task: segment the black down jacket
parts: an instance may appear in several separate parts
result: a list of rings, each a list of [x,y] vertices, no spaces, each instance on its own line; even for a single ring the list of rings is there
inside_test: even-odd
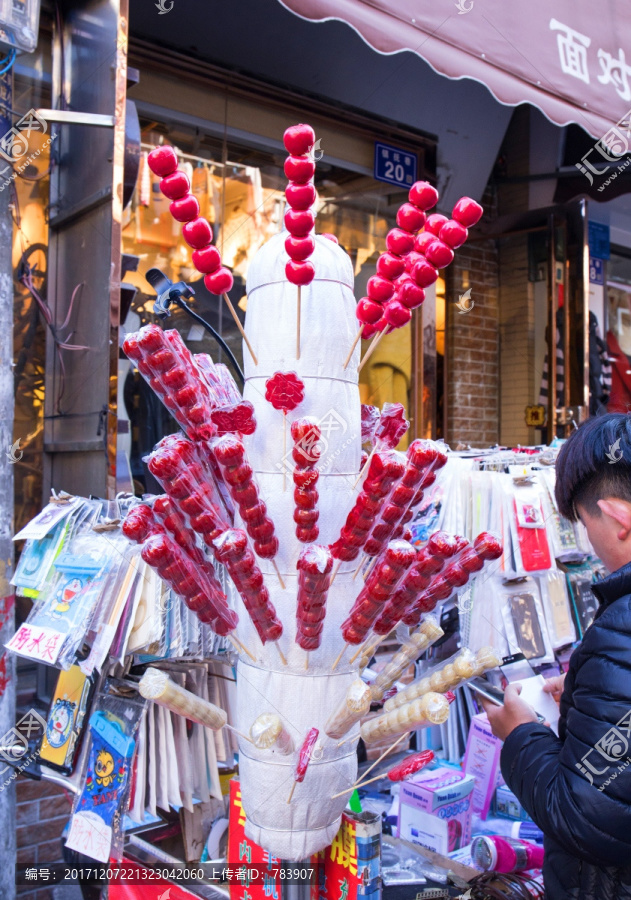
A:
[[[518,726],[506,739],[501,754],[501,771],[508,785],[544,834],[546,900],[631,900],[631,562],[592,587],[601,604],[595,619],[572,655],[560,705],[559,738],[547,727],[533,722]]]

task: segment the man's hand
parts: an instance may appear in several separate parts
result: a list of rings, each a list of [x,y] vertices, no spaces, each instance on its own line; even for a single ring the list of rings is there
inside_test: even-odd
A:
[[[481,702],[488,717],[490,726],[494,735],[504,741],[513,730],[522,724],[539,721],[537,715],[530,705],[520,699],[521,685],[517,683],[507,685],[504,695],[504,706],[500,707],[488,700],[481,698]]]
[[[552,694],[554,700],[559,704],[565,681],[566,673],[560,675],[546,680],[543,691]]]

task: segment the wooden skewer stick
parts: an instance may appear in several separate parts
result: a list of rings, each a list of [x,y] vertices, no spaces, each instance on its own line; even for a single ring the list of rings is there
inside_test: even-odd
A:
[[[358,368],[358,375],[362,369],[365,364],[387,332],[387,329],[385,329],[381,332],[375,336],[367,351]]]
[[[358,734],[353,734],[346,738],[345,738],[339,742],[338,742],[337,746],[339,747],[348,741],[357,739],[361,736]]]
[[[297,321],[296,344],[296,360],[300,359],[301,330],[301,287],[299,284],[297,287]]]
[[[310,652],[306,651],[305,656],[304,667],[305,671],[307,671],[309,667],[309,653]]]
[[[345,370],[349,363],[357,344],[362,336],[365,325],[362,325],[357,334],[354,340],[347,357],[343,365],[343,370]]]
[[[361,644],[355,653],[351,656],[349,660],[349,664],[352,664],[359,656],[364,654],[369,645],[370,639]]]
[[[363,576],[363,580],[366,581],[367,578],[375,564],[377,559],[377,557],[373,557],[366,569]]]
[[[334,581],[339,569],[341,565],[342,560],[337,560],[333,569],[330,580],[329,585],[329,590],[332,585]]]
[[[346,793],[352,793],[355,789],[363,787],[366,785],[382,779],[387,776],[384,774],[376,776],[366,781],[359,782],[355,784],[350,788],[337,794],[332,796],[331,800]]]
[[[296,785],[298,782],[294,780],[287,802],[288,806],[290,804],[296,787]]]
[[[255,365],[258,365],[258,360],[246,335],[242,325],[227,293],[223,293],[223,297],[231,313],[237,327],[241,335],[247,346]]]
[[[251,738],[246,735],[242,732],[227,723],[224,727],[236,734],[243,739],[249,743],[254,744]]]
[[[363,774],[349,789],[339,792],[331,797],[331,799],[335,799],[335,798],[351,792],[356,788],[361,786],[366,783],[365,779],[368,774],[407,736],[409,736],[410,732],[405,732],[392,744],[381,755]]]
[[[285,590],[286,586],[282,578],[280,573],[276,562],[275,559],[272,559],[272,564],[275,570],[280,584],[283,590]]]
[[[370,463],[373,455],[376,449],[374,446],[364,465],[364,466],[360,472],[358,477],[356,481],[353,486],[353,490],[355,488],[367,470]]]
[[[285,666],[287,665],[287,661],[282,651],[278,642],[276,642],[278,641],[274,642],[281,660],[282,664]]]
[[[334,662],[332,667],[331,672],[334,672],[341,659],[345,652],[349,644],[345,644],[338,656]]]
[[[354,581],[359,572],[364,564],[366,560],[366,555],[364,554],[360,554],[360,560],[353,575],[353,579]]]
[[[256,658],[244,644],[232,635],[228,635],[228,639],[233,645],[238,652],[242,651],[246,653],[252,660],[252,661],[256,662]]]

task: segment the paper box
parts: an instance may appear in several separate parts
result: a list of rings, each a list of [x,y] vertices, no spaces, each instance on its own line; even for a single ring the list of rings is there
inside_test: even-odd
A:
[[[483,821],[487,817],[498,781],[502,742],[492,734],[486,714],[482,713],[473,717],[471,722],[463,765],[464,771],[475,778],[475,785],[472,795],[471,802],[473,814],[478,815]]]
[[[518,799],[506,785],[496,788],[494,803],[494,811],[495,815],[502,818],[513,819],[519,821],[526,821],[530,819],[527,813],[520,804]]]
[[[472,776],[454,769],[443,767],[423,771],[409,781],[401,783],[398,831],[399,837],[445,855],[470,843],[471,837],[471,796],[476,781]]]

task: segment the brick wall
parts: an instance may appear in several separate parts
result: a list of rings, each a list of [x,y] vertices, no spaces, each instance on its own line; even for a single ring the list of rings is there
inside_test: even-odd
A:
[[[459,441],[482,447],[494,445],[499,439],[498,397],[499,348],[498,339],[498,252],[495,240],[479,241],[471,240],[457,250],[453,264],[448,270],[447,293],[447,442],[454,448]],[[457,305],[460,295],[470,287],[473,306],[469,312],[461,313]],[[487,215],[493,216],[495,206],[493,193],[488,188],[482,201]],[[475,238],[475,229],[470,236]]]
[[[19,775],[17,780],[16,815],[17,843],[17,865],[33,865],[44,866],[63,862],[61,851],[61,834],[70,817],[72,799],[70,793],[62,788],[45,781],[34,781]],[[34,886],[25,885],[17,888],[20,900],[52,900],[52,892],[50,888],[34,890]]]

